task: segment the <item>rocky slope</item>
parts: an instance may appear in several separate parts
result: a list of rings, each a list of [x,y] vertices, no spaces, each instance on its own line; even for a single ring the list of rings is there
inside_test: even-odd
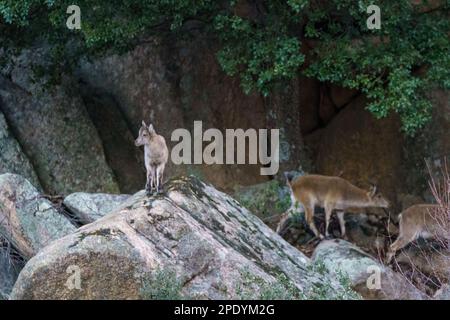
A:
[[[156,284],[162,273],[166,283],[178,286],[182,297],[214,299],[223,299],[267,296],[285,298],[351,298],[356,296],[338,281],[328,275],[317,272],[309,259],[287,243],[249,212],[228,196],[194,178],[173,179],[167,187],[166,193],[149,198],[142,192],[137,193],[108,215],[48,245],[29,261],[19,276],[12,293],[12,299],[131,299],[161,297]],[[80,271],[80,289],[75,289],[67,284],[71,275],[70,270]]]
[[[76,193],[56,202],[45,199],[26,179],[14,174],[0,175],[0,208],[1,234],[17,255],[27,262],[16,281],[18,271],[23,267],[23,263],[15,263],[10,251],[0,250],[0,279],[4,280],[0,286],[0,294],[4,298],[10,295],[12,299],[174,299],[183,298],[206,299],[250,299],[257,298],[288,299],[352,299],[361,297],[367,299],[427,299],[435,293],[417,290],[410,278],[396,272],[354,244],[339,239],[321,241],[314,250],[311,259],[286,242],[255,216],[230,197],[194,177],[172,179],[167,185],[164,193],[149,197],[142,191],[131,196],[123,195]],[[445,298],[445,286],[434,295],[436,299]],[[440,269],[444,271],[448,269],[448,259],[441,259]],[[372,278],[377,271],[379,278]],[[397,262],[403,262],[400,254]]]

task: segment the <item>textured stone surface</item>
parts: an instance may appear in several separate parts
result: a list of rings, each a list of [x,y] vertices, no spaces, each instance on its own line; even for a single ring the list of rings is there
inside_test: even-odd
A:
[[[39,181],[29,160],[24,153],[16,139],[12,135],[2,112],[0,110],[0,174],[7,173],[14,173],[23,175],[26,178],[36,187],[40,188]]]
[[[307,134],[317,129],[320,125],[319,111],[320,99],[320,83],[313,79],[304,77],[300,79],[300,99],[298,108],[300,112],[300,121],[301,131],[303,134]]]
[[[322,262],[331,275],[337,276],[340,273],[348,276],[354,290],[367,299],[425,299],[428,297],[415,287],[404,277],[381,264],[377,260],[349,242],[342,240],[325,240],[320,243],[315,250],[312,259],[317,262]],[[376,288],[376,282],[372,282],[373,277],[368,279],[377,272],[379,272],[380,278],[380,287]],[[369,279],[369,284],[374,284],[371,290],[367,284]]]
[[[45,89],[45,78],[39,79],[33,79],[32,64],[34,62],[45,65],[45,50],[37,49],[32,52],[26,51],[17,58],[14,65],[9,72],[10,80],[0,75],[0,100],[1,108],[21,145],[25,152],[29,157],[45,191],[51,193],[61,193],[65,194],[78,191],[93,192],[108,192],[115,193],[119,191],[111,170],[105,160],[102,144],[85,108],[74,83],[69,79],[63,79],[62,84]]]
[[[321,88],[320,93],[319,114],[321,121],[326,124],[327,123],[334,117],[337,111],[333,102],[330,97],[329,89],[324,85],[322,85]]]
[[[344,88],[336,85],[330,85],[329,88],[330,97],[336,107],[340,109],[344,107],[349,103],[357,96],[359,92],[355,90],[351,89]]]
[[[13,174],[4,174],[0,176],[0,232],[13,246],[17,248],[21,255],[26,258],[30,258],[52,241],[73,232],[76,228],[71,224],[69,220],[60,213],[53,207],[52,203],[43,197],[31,183],[21,176]]]
[[[9,255],[6,249],[0,247],[0,300],[7,299],[11,291],[17,277],[19,273],[14,268],[13,264],[11,263]],[[2,244],[0,241],[0,245]]]
[[[113,211],[130,197],[129,195],[96,194],[84,193],[81,192],[72,194],[66,197],[63,202],[66,207],[71,211],[82,224],[87,224],[99,219],[100,218]]]
[[[128,125],[127,120],[112,95],[97,88],[93,88],[86,85],[81,85],[81,92],[84,103],[89,114],[101,139],[105,154],[106,159],[113,172],[122,193],[133,193],[142,188],[146,182],[146,177],[145,168],[143,162],[143,151],[135,146],[134,142],[135,138]]]
[[[143,284],[147,280],[156,279],[161,271],[172,270],[179,281],[182,297],[217,299],[239,298],[241,285],[248,280],[248,274],[258,280],[246,285],[247,294],[257,297],[261,292],[262,283],[275,284],[279,275],[284,275],[294,287],[306,297],[317,289],[327,293],[321,298],[334,298],[346,295],[339,282],[310,268],[310,260],[283,240],[233,199],[192,177],[174,180],[170,184],[165,195],[149,198],[142,191],[133,196],[114,213],[81,228],[76,232],[52,243],[30,260],[20,274],[12,293],[12,299],[134,299],[146,297]],[[81,278],[80,290],[72,290],[66,286],[70,274],[66,272],[69,267],[78,270]]]
[[[436,292],[433,298],[437,300],[450,300],[450,286],[447,284],[445,284]]]

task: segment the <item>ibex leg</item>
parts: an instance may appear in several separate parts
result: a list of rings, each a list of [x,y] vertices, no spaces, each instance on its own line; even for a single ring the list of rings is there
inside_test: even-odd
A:
[[[333,208],[331,205],[327,205],[325,208],[325,236],[328,237],[329,237],[329,234],[328,229],[331,216]]]
[[[406,237],[400,234],[398,238],[391,245],[389,249],[389,251],[386,257],[386,263],[389,264],[392,259],[397,251],[405,247],[406,245],[415,240],[415,237]]]
[[[318,237],[321,239],[323,239],[324,238],[322,234],[320,234],[315,225],[314,220],[314,207],[305,206],[305,215],[306,221],[308,224],[311,230],[312,230],[316,237]]]
[[[161,165],[157,167],[157,189],[158,193],[160,190],[160,186],[162,189],[163,183],[163,179],[164,165]]]
[[[147,171],[146,182],[145,188],[147,195],[151,194],[152,184],[152,176],[151,169],[148,173]]]
[[[344,216],[344,211],[339,211],[338,210],[337,215],[339,221],[341,233],[341,237],[344,238],[346,238],[346,232]]]

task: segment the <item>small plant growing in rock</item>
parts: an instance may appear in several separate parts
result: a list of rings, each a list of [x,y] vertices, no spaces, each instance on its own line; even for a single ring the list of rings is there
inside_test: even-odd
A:
[[[242,282],[238,284],[236,291],[240,299],[245,300],[298,300],[305,299],[304,294],[282,273],[277,274],[275,282],[269,282],[251,273],[246,269],[241,270]]]
[[[274,215],[284,212],[290,207],[291,203],[290,196],[287,188],[275,180],[252,187],[250,190],[243,190],[245,191],[238,190],[235,195],[240,204],[252,212],[260,217],[269,218]]]
[[[144,300],[180,300],[184,298],[181,293],[182,287],[182,283],[173,270],[168,270],[159,269],[154,272],[151,277],[144,280],[141,291],[141,295]]]
[[[308,299],[315,300],[360,300],[361,296],[356,292],[352,288],[351,279],[342,270],[338,270],[333,273],[341,287],[340,290],[336,291],[334,289],[330,279],[329,283],[318,285],[313,285],[309,288],[307,293]],[[323,275],[325,279],[329,279],[330,273],[324,262],[319,260],[314,263],[309,265],[308,267],[310,271],[318,273],[319,275]]]
[[[336,287],[331,283],[330,275],[324,263],[320,262],[309,265],[309,271],[322,275],[326,279],[330,279],[329,283],[320,284],[313,284],[303,292],[291,282],[289,278],[281,272],[276,275],[276,281],[271,283],[266,281],[260,277],[253,275],[247,270],[242,270],[241,273],[243,281],[237,288],[237,292],[240,299],[249,300],[257,299],[258,300],[358,300],[362,297],[354,291],[351,286],[351,282],[348,276],[339,271],[335,274],[341,287],[337,292],[332,288]]]

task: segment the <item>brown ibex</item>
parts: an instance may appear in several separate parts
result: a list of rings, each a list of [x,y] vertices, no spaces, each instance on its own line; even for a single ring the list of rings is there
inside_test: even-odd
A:
[[[142,125],[140,129],[138,138],[134,141],[136,146],[144,146],[144,158],[147,175],[146,190],[147,194],[150,194],[153,190],[154,187],[158,193],[163,183],[163,177],[165,166],[168,160],[168,149],[164,137],[156,133],[151,123],[148,127],[143,120]]]
[[[378,207],[387,208],[390,203],[379,193],[377,193],[377,188],[374,186],[371,191],[366,191],[355,186],[343,178],[331,176],[315,175],[307,175],[294,178],[293,173],[287,172],[285,175],[287,183],[291,190],[291,197],[293,205],[297,202],[303,205],[305,212],[305,219],[310,228],[318,238],[323,239],[323,235],[319,233],[314,222],[314,210],[316,206],[325,208],[325,235],[329,237],[328,228],[330,219],[333,209],[337,211],[341,232],[341,236],[345,237],[345,230],[344,211],[350,208]],[[276,230],[280,234],[287,228],[290,218],[289,211],[281,220]]]
[[[429,204],[418,204],[408,208],[399,214],[399,235],[395,242],[391,244],[389,251],[386,257],[386,264],[390,263],[396,252],[404,247],[408,244],[420,237],[425,238],[436,238],[449,239],[450,232],[449,213],[442,209],[439,205]]]

